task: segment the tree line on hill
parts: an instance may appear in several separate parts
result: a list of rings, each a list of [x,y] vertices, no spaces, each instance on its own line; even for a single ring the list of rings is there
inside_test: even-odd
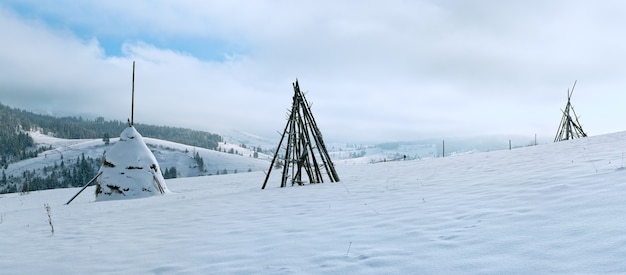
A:
[[[65,160],[61,156],[61,161],[47,166],[22,171],[20,175],[7,175],[4,169],[0,178],[0,194],[5,193],[14,193],[16,192],[27,193],[31,191],[60,188],[77,187],[82,186],[95,176],[101,165],[101,158],[95,158],[87,157],[83,154],[74,160]]]
[[[128,124],[117,120],[108,121],[101,117],[91,120],[80,117],[55,117],[47,115],[42,115],[6,106],[0,103],[0,168],[6,167],[10,163],[37,156],[39,152],[46,150],[46,148],[37,148],[32,138],[27,132],[39,130],[43,133],[59,138],[72,139],[83,139],[102,138],[105,142],[111,137],[117,137]],[[142,124],[133,125],[145,136],[189,145],[208,149],[217,150],[219,142],[224,139],[219,135],[206,132],[177,127],[159,126]]]
[[[102,161],[101,157],[95,158],[87,156],[87,158],[84,153],[72,160],[65,160],[62,155],[60,162],[55,161],[53,164],[33,169],[28,169],[17,175],[7,175],[3,168],[0,177],[0,194],[7,193],[14,193],[19,192],[23,194],[33,191],[60,188],[81,187],[88,183],[97,173],[100,168]],[[163,171],[164,178],[177,178],[177,171],[175,167],[172,167]]]
[[[31,136],[27,133],[23,131],[22,121],[19,116],[15,115],[13,110],[0,104],[0,169],[6,169],[10,163],[37,156],[37,154],[51,148],[37,148]]]

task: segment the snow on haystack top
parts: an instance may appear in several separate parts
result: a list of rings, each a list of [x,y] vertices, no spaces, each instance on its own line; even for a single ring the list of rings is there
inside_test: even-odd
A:
[[[156,159],[144,142],[142,137],[132,125],[123,130],[118,141],[110,150],[106,152],[99,173],[103,173],[98,178],[96,182],[96,200],[103,200],[137,198],[163,194],[169,192],[166,186],[158,163]]]

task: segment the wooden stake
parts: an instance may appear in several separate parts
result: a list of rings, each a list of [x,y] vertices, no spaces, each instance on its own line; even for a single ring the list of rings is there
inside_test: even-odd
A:
[[[130,122],[131,126],[134,125],[134,89],[135,71],[135,61],[133,61],[133,65],[132,80],[132,93],[131,110],[131,120]]]

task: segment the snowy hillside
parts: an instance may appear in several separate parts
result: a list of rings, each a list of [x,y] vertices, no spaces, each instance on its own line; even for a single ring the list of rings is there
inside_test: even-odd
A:
[[[253,158],[249,149],[242,148],[237,145],[227,145],[235,152],[242,152],[238,154],[232,154],[151,138],[144,137],[144,141],[156,158],[162,170],[175,168],[177,177],[191,177],[203,175],[212,175],[230,173],[239,173],[266,170],[269,166],[268,156],[260,153],[257,158]],[[80,157],[98,159],[96,171],[101,163],[101,157],[106,150],[110,150],[120,138],[111,138],[108,145],[100,139],[59,139],[36,132],[29,132],[38,146],[52,146],[52,150],[40,153],[38,157],[10,164],[7,169],[3,171],[7,177],[13,176],[18,177],[27,172],[42,176],[49,175],[53,167],[58,166],[63,160],[66,164],[75,161]],[[202,158],[203,168],[199,167],[195,157]],[[0,186],[0,193],[2,193],[2,186]],[[22,189],[18,187],[18,191]]]
[[[441,152],[431,139],[426,141],[402,142],[394,142],[378,144],[362,144],[342,143],[334,142],[326,143],[329,153],[334,162],[345,163],[371,163],[397,160],[430,158],[439,156]],[[259,158],[270,160],[277,145],[280,139],[280,134],[277,133],[274,139],[260,136],[240,131],[231,131],[224,135],[224,139],[230,144],[220,143],[220,149],[230,149],[237,144],[246,144],[255,148],[262,148],[265,154],[260,154]],[[456,146],[456,150],[461,151],[475,150],[471,143],[469,146]],[[252,153],[249,149],[243,155]],[[505,147],[495,147],[501,149]],[[491,137],[482,137],[488,139]]]
[[[371,163],[406,160],[411,160],[429,158],[433,158],[438,156],[437,147],[433,144],[423,144],[400,144],[356,145],[331,144],[330,154],[331,158],[335,160],[335,163],[351,164],[356,163]]]
[[[225,133],[221,134],[226,142],[232,144],[246,144],[250,146],[255,147],[261,148],[265,150],[274,150],[278,143],[281,135],[277,132],[275,136],[269,137],[265,137],[242,131],[234,130],[230,130]],[[224,144],[222,143],[220,146]]]
[[[265,190],[260,189],[265,173],[257,172],[166,180],[172,194],[133,200],[94,202],[93,187],[89,188],[70,205],[63,205],[78,189],[62,189],[16,194],[0,194],[0,231],[5,237],[0,239],[0,265],[4,274],[172,274],[432,274],[573,274],[626,273],[626,170],[624,164],[626,132],[552,144],[508,150],[418,160],[336,165],[342,182],[280,188],[278,182],[270,182]],[[51,217],[49,221],[44,204],[49,204]]]
[[[187,177],[198,176],[199,169],[194,161],[193,156],[197,152],[204,161],[204,172],[200,174],[211,175],[229,173],[237,173],[257,171],[263,171],[267,169],[269,165],[266,155],[262,155],[257,159],[253,158],[249,149],[242,148],[237,145],[231,145],[227,148],[232,148],[242,154],[232,154],[201,148],[150,138],[144,138],[146,143],[152,150],[162,168],[169,167],[177,167],[182,177]]]

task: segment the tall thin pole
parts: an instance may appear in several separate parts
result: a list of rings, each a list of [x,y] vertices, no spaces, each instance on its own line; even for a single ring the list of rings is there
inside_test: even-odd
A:
[[[134,123],[134,88],[135,70],[135,61],[133,61],[133,65],[132,82],[132,93],[131,110],[131,122],[130,120],[131,127]]]

